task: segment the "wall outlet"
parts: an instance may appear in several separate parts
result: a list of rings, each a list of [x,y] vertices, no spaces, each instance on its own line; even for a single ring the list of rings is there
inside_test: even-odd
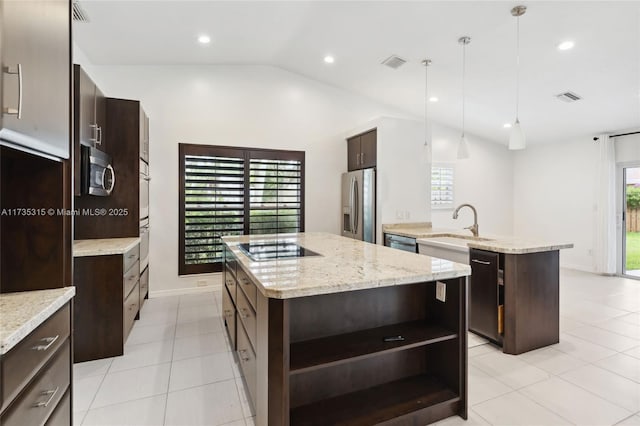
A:
[[[587,253],[589,256],[593,256],[593,251],[592,249],[588,249]]]
[[[204,287],[208,285],[207,282],[207,280],[198,280],[196,283],[197,287]]]
[[[403,212],[399,210],[396,210],[396,219],[401,220],[403,219]]]
[[[436,284],[436,299],[441,301],[442,302],[446,302],[446,284],[442,282],[438,281]]]

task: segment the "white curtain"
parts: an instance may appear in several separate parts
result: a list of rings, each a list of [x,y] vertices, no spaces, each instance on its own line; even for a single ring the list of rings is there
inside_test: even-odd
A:
[[[616,274],[616,224],[615,220],[616,214],[616,177],[615,148],[614,141],[607,135],[600,135],[597,143],[599,147],[599,155],[597,169],[597,217],[595,249],[596,272],[603,274]]]

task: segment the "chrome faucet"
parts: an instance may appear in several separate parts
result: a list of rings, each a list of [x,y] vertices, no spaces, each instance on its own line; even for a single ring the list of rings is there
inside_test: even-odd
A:
[[[478,231],[477,212],[475,208],[470,204],[460,204],[454,211],[453,214],[453,219],[457,219],[458,217],[459,210],[464,207],[468,207],[473,211],[474,217],[474,224],[468,227],[463,228],[471,231],[474,237],[478,237]]]

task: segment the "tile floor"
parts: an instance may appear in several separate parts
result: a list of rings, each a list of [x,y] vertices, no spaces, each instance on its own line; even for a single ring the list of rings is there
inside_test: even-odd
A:
[[[437,423],[441,425],[640,425],[640,281],[561,270],[561,340],[559,344],[517,356],[506,355],[474,334],[469,337],[469,421],[453,417]],[[124,356],[74,365],[74,425],[207,425],[254,426],[238,369],[230,352],[220,315],[220,291],[210,293],[150,299],[143,308],[141,320],[137,321],[128,340]]]

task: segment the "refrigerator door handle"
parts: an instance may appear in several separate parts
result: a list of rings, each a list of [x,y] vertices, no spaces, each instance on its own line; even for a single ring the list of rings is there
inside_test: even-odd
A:
[[[349,216],[349,220],[350,232],[354,234],[354,182],[355,178],[351,177],[350,183],[349,194],[349,210],[350,208]]]
[[[358,188],[357,181],[354,177],[353,183],[354,199],[353,205],[354,211],[354,231],[353,229],[354,234],[357,234],[358,230],[359,216],[358,218],[359,210],[359,203]]]

